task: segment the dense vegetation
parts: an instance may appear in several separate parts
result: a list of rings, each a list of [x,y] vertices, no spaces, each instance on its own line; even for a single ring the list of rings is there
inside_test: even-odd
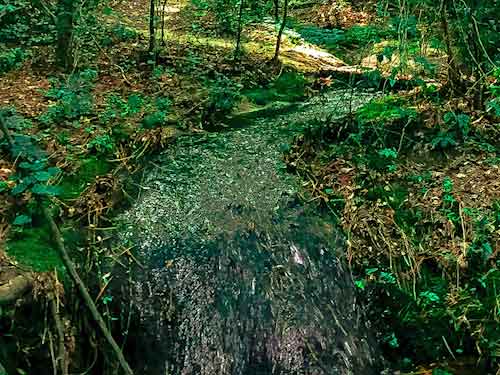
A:
[[[131,316],[115,299],[111,279],[128,277],[110,272],[110,259],[129,270],[138,262],[130,248],[117,247],[115,217],[137,197],[146,160],[186,137],[214,137],[232,127],[244,127],[253,116],[268,116],[272,128],[274,111],[293,111],[300,103],[332,90],[369,92],[374,98],[358,109],[348,101],[349,114],[341,119],[323,113],[309,120],[300,135],[291,140],[283,139],[283,157],[287,170],[302,180],[301,201],[317,205],[317,210],[334,221],[345,237],[346,255],[360,298],[366,301],[388,368],[409,373],[495,373],[500,367],[500,45],[499,0],[439,0],[360,1],[244,0],[134,1],[0,0],[0,374],[63,373],[128,373],[126,360],[119,355],[123,350],[105,342],[110,334],[120,343],[126,343]],[[96,311],[105,321],[97,331],[78,293],[71,288],[75,280],[60,252],[66,250],[91,295]]]

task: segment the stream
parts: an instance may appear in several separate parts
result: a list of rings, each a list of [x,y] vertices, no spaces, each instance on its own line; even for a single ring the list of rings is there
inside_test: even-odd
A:
[[[291,111],[279,106],[262,117],[233,119],[237,129],[180,138],[174,145],[149,163],[141,183],[139,199],[121,218],[123,246],[133,246],[141,265],[133,273],[129,295],[139,317],[130,329],[127,353],[139,374],[198,374],[202,375],[279,374],[379,374],[383,363],[362,306],[356,298],[355,288],[348,268],[343,259],[344,239],[334,224],[297,198],[301,182],[287,171],[281,156],[290,141],[315,119],[340,117],[371,99],[374,93],[333,90],[293,107]]]

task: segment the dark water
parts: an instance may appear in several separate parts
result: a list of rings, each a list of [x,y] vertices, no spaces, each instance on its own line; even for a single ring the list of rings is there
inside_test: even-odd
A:
[[[366,94],[352,97],[349,92],[343,91],[310,100],[292,113],[277,113],[271,118],[251,119],[252,123],[235,130],[184,139],[154,160],[141,187],[141,198],[123,218],[123,241],[129,246],[134,246],[145,267],[135,272],[131,297],[139,318],[133,328],[133,339],[128,340],[129,355],[141,374],[198,374],[202,375],[287,374],[377,374],[383,365],[362,308],[357,299],[353,282],[343,259],[344,243],[332,224],[298,203],[299,181],[287,174],[281,155],[287,143],[317,116],[341,116],[370,98]]]

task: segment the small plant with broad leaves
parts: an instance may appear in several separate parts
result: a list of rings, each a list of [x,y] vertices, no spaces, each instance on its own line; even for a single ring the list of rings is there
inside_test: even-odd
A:
[[[71,76],[66,80],[50,79],[51,88],[45,92],[45,96],[54,103],[39,117],[39,121],[44,125],[49,126],[54,124],[69,123],[77,122],[83,116],[91,114],[93,110],[93,99],[91,91],[97,78],[97,71],[88,69]]]
[[[217,74],[216,79],[207,83],[209,88],[207,105],[204,109],[204,115],[203,115],[205,122],[215,122],[222,117],[231,113],[234,108],[239,102],[241,99],[241,86],[222,74]]]

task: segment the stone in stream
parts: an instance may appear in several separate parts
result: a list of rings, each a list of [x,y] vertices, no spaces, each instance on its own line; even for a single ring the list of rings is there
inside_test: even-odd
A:
[[[155,159],[142,186],[143,194],[125,216],[124,241],[135,246],[144,268],[133,273],[131,298],[139,319],[135,319],[127,353],[140,374],[211,375],[302,374],[375,374],[382,361],[356,296],[355,287],[343,260],[343,242],[335,226],[296,199],[298,181],[286,173],[281,157],[280,145],[300,129],[295,119],[306,119],[307,115],[326,111],[324,102],[313,101],[298,113],[279,116],[270,123],[257,119],[248,127],[201,138],[186,138]]]

